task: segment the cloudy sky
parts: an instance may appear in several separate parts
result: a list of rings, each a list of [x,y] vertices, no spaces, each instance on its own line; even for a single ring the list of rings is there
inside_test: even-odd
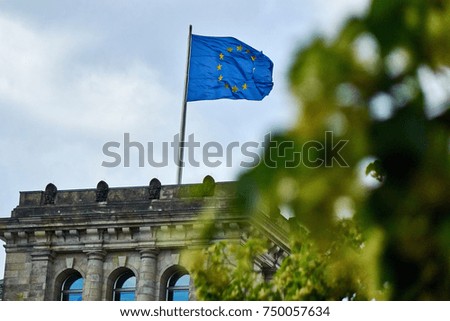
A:
[[[105,180],[110,187],[121,186],[146,185],[155,176],[164,184],[176,184],[176,167],[172,160],[165,168],[140,167],[136,150],[131,152],[130,166],[104,167],[101,163],[113,161],[101,151],[106,142],[118,142],[123,146],[124,134],[146,146],[149,141],[155,144],[155,160],[160,160],[162,142],[171,142],[179,130],[186,63],[188,26],[192,23],[194,34],[217,36],[233,36],[265,53],[274,63],[274,89],[262,102],[223,100],[188,103],[186,134],[193,133],[202,146],[208,141],[217,141],[225,146],[232,142],[262,141],[266,133],[289,127],[296,118],[296,109],[287,88],[286,76],[295,51],[317,34],[333,35],[347,16],[363,12],[367,6],[367,0],[315,0],[218,1],[80,0],[0,0],[0,181],[0,217],[7,217],[18,203],[19,191],[43,190],[50,181],[60,189],[94,188],[99,180]],[[238,164],[244,157],[237,152],[232,154],[233,166],[185,168],[183,182],[200,182],[205,175],[211,175],[218,181],[234,180],[241,170]],[[3,276],[4,250],[0,248],[0,277]],[[201,161],[201,150],[195,154]],[[114,150],[123,156],[123,149]]]

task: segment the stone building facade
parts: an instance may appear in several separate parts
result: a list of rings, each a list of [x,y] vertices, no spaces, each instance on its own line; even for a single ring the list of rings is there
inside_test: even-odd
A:
[[[192,280],[186,267],[189,256],[185,250],[205,247],[208,243],[223,240],[241,243],[250,229],[256,229],[271,241],[266,253],[255,262],[255,266],[267,279],[279,265],[281,258],[289,253],[285,230],[286,220],[280,215],[279,221],[275,222],[263,213],[256,219],[238,213],[233,205],[233,183],[215,183],[211,177],[206,177],[202,184],[162,186],[158,179],[153,179],[148,186],[136,187],[111,188],[103,181],[99,182],[96,189],[70,190],[58,191],[55,185],[49,184],[44,191],[21,192],[19,204],[13,211],[10,218],[0,218],[0,238],[5,241],[6,257],[3,300],[179,300],[194,299]],[[214,224],[220,232],[211,240],[205,240],[202,235],[204,223],[201,218],[206,210],[214,213]]]

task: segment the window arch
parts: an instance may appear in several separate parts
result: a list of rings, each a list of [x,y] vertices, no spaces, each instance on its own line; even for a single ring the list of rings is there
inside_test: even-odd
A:
[[[136,289],[136,276],[132,271],[127,269],[127,270],[118,276],[114,283],[113,290],[113,301],[136,301],[135,295]]]
[[[82,295],[84,282],[83,278],[79,272],[75,271],[68,276],[63,282],[61,287],[60,296],[60,301],[82,301]]]
[[[167,282],[166,289],[166,301],[188,301],[189,299],[190,275],[185,271],[179,270],[181,271],[177,271],[170,276]]]

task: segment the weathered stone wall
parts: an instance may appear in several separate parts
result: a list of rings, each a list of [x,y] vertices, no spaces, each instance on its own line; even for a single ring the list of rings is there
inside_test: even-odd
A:
[[[0,238],[6,242],[6,262],[4,284],[4,300],[61,300],[61,285],[71,272],[78,271],[84,279],[83,300],[111,300],[114,282],[126,268],[136,275],[136,300],[165,300],[165,284],[171,272],[184,267],[183,250],[187,247],[202,247],[208,242],[202,238],[204,223],[200,218],[204,211],[214,210],[216,227],[222,232],[217,234],[217,240],[239,241],[251,226],[259,228],[273,239],[273,246],[259,263],[261,270],[276,265],[280,251],[288,251],[280,225],[263,219],[258,222],[249,222],[247,217],[237,214],[233,206],[232,184],[227,183],[174,186],[163,186],[153,179],[148,187],[109,188],[105,182],[100,182],[96,189],[60,191],[51,183],[44,191],[21,192],[19,205],[12,213],[12,218],[0,218]]]
[[[0,279],[0,302],[3,298],[3,279]]]
[[[4,289],[3,300],[29,300],[30,280],[32,267],[31,256],[29,253],[23,252],[17,252],[7,251],[4,276]]]

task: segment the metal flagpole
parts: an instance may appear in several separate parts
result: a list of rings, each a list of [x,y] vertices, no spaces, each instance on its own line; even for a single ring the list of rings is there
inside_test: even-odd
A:
[[[186,115],[187,109],[187,100],[189,80],[190,59],[191,53],[192,29],[192,25],[189,25],[188,49],[187,53],[186,76],[185,80],[184,97],[182,112],[181,120],[180,137],[178,155],[178,173],[177,182],[179,186],[182,182],[182,172],[184,164],[183,164],[185,141]]]

